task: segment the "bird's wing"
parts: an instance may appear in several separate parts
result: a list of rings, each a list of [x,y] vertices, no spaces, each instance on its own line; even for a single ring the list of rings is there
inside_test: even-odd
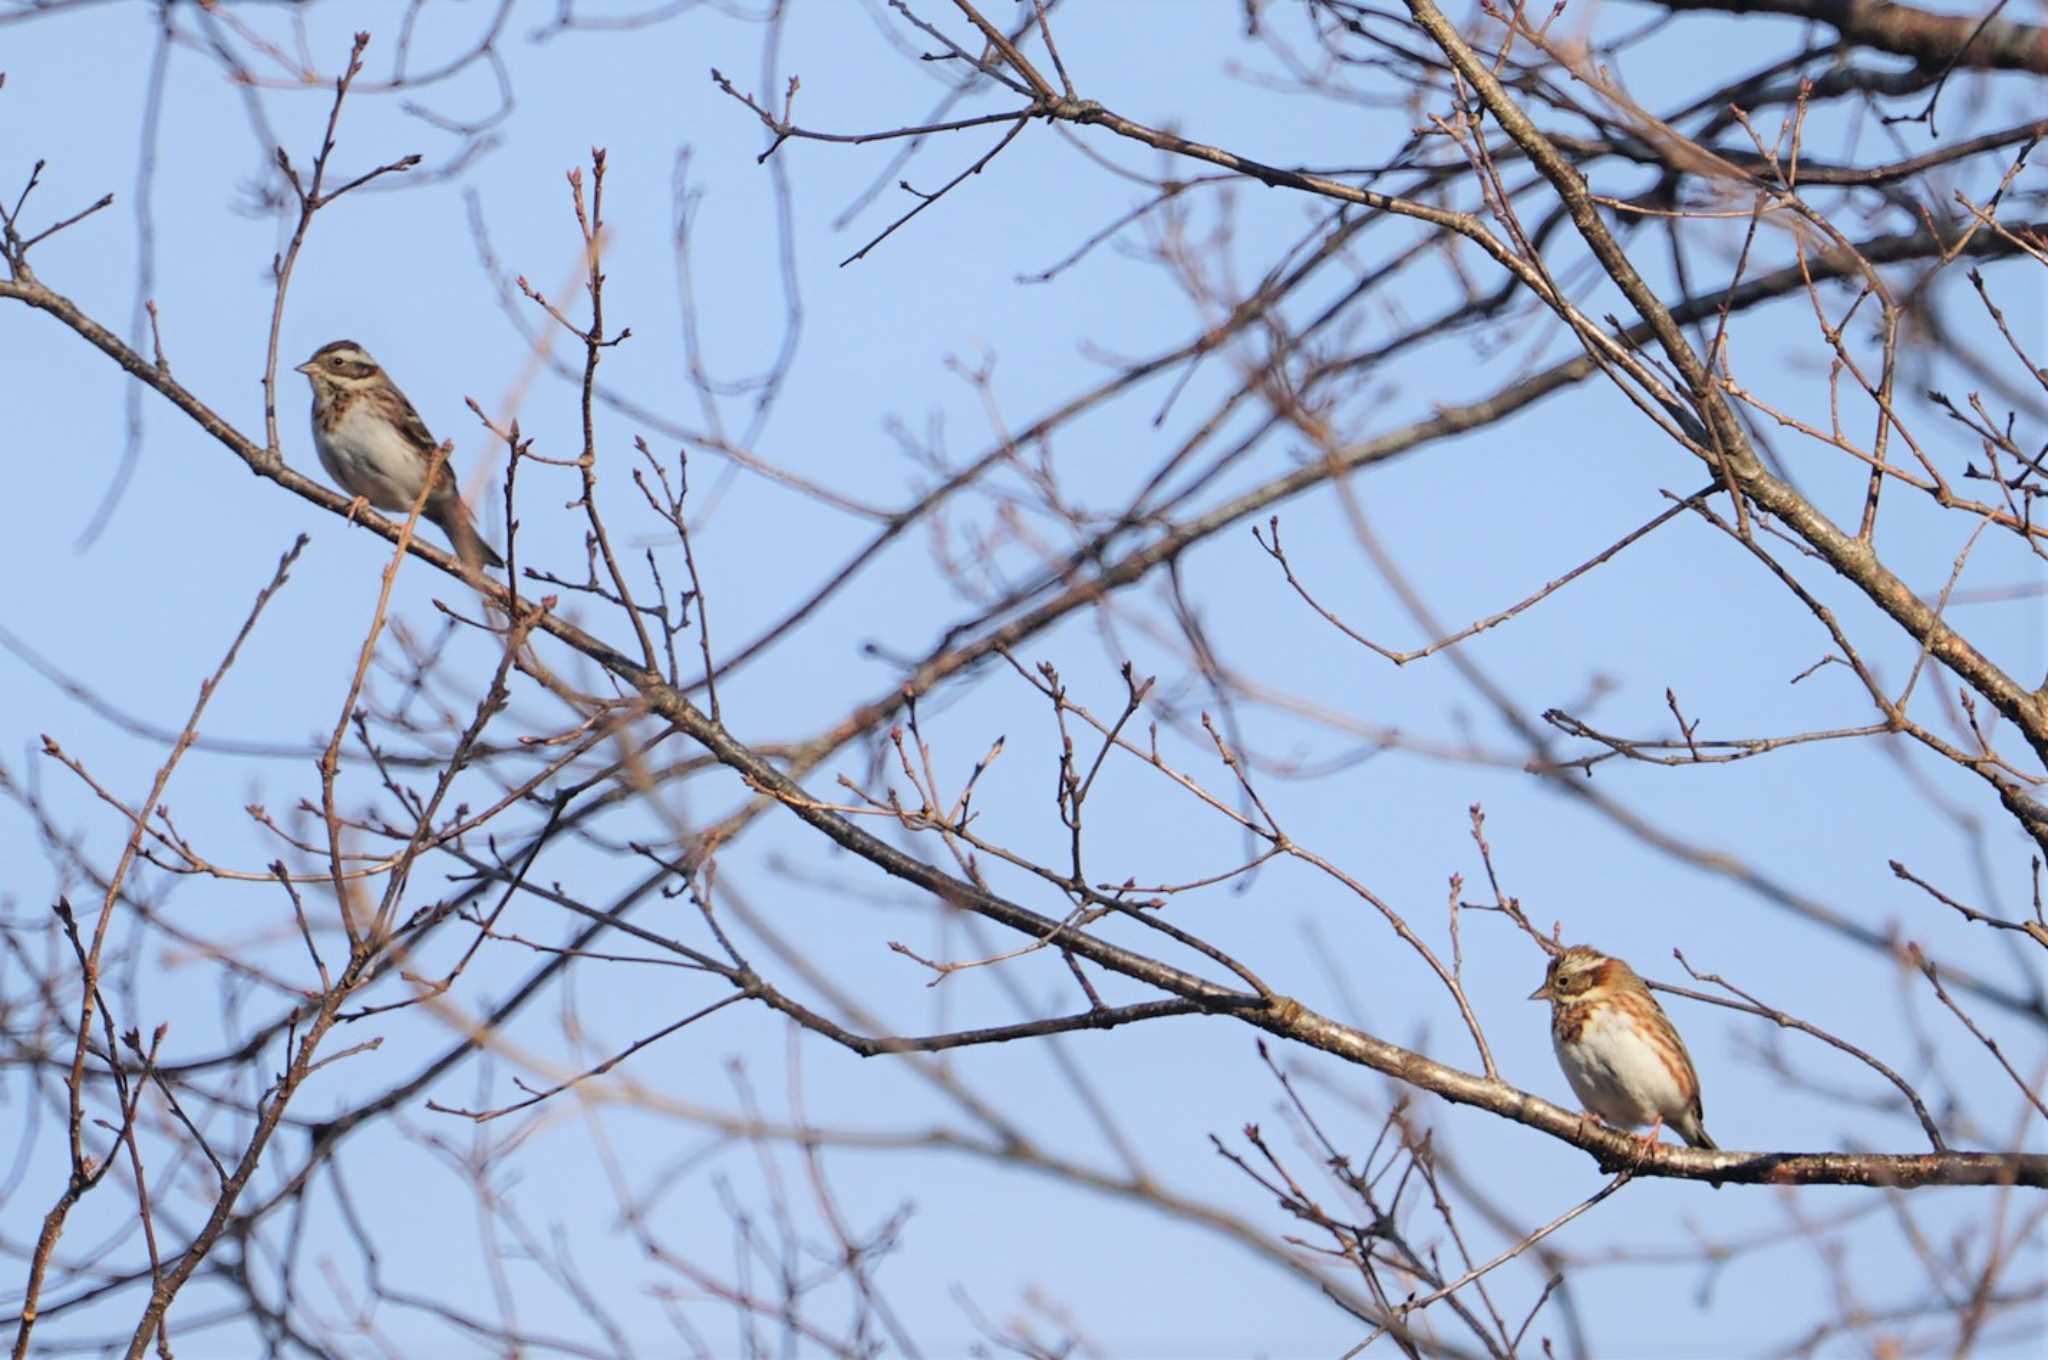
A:
[[[431,459],[438,444],[408,398],[394,387],[393,392],[397,398],[399,409],[398,424],[405,437],[423,459]],[[452,482],[452,472],[445,459],[435,482],[441,486]]]

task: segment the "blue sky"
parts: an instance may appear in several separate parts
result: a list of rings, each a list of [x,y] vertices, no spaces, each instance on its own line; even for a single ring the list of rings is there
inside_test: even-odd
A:
[[[721,377],[760,370],[781,343],[785,304],[763,132],[707,75],[763,90],[760,30],[707,6],[631,32],[546,32],[555,6],[516,3],[499,48],[515,101],[485,153],[435,178],[462,143],[384,95],[352,97],[338,146],[340,175],[423,155],[421,183],[341,199],[316,218],[280,336],[283,368],[339,335],[368,347],[446,439],[502,544],[501,465],[462,400],[517,415],[538,452],[571,454],[581,438],[574,387],[525,379],[530,350],[480,259],[474,218],[503,272],[570,300],[579,256],[563,173],[607,149],[607,317],[634,336],[605,360],[604,379],[693,437],[709,425],[686,381],[674,244],[677,157],[687,147],[693,280],[707,359]],[[1762,894],[1662,851],[1518,767],[1527,755],[1443,656],[1396,670],[1320,624],[1249,534],[1209,538],[1179,563],[1218,657],[1248,682],[1373,731],[1507,755],[1507,762],[1436,760],[1396,748],[1319,778],[1264,778],[1260,791],[1292,835],[1392,904],[1443,949],[1447,878],[1484,897],[1466,809],[1481,802],[1505,887],[1545,926],[1683,982],[1672,948],[1766,1000],[1855,1040],[1983,1120],[1975,1145],[2040,1147],[2003,1073],[1922,987]],[[889,190],[843,228],[835,220],[877,178],[892,146],[789,145],[801,343],[754,452],[802,478],[884,507],[905,505],[930,479],[891,430],[939,432],[964,463],[999,438],[963,368],[989,365],[989,391],[1017,429],[1110,371],[1102,356],[1148,356],[1209,320],[1139,255],[1141,227],[1043,284],[1024,283],[1137,202],[1141,191],[1080,151],[1150,173],[1188,172],[1109,136],[1041,127],[856,264],[837,266],[909,203]],[[248,474],[188,421],[146,393],[141,458],[105,532],[80,547],[123,453],[129,389],[105,360],[45,317],[0,306],[0,429],[15,455],[19,508],[0,553],[14,586],[0,624],[111,706],[174,730],[280,553],[312,536],[295,578],[259,627],[202,730],[217,739],[304,750],[333,726],[387,555],[380,541]],[[33,203],[44,216],[116,202],[36,250],[42,280],[125,334],[135,299],[141,214],[151,222],[163,346],[180,380],[258,438],[276,219],[254,210],[263,163],[244,94],[189,47],[172,51],[151,190],[138,202],[139,115],[156,34],[146,5],[108,4],[0,28],[0,187],[48,163]],[[354,1152],[351,1189],[394,1279],[488,1313],[471,1190],[450,1167],[477,1139],[504,1142],[494,1188],[537,1235],[559,1231],[655,1355],[670,1343],[657,1290],[673,1283],[619,1225],[611,1177],[645,1186],[711,1138],[672,1107],[732,1112],[738,1058],[765,1111],[841,1128],[961,1127],[959,1112],[897,1061],[791,1042],[782,1021],[734,1007],[637,1056],[588,1100],[481,1127],[426,1110]],[[912,1213],[880,1278],[928,1354],[961,1352],[974,1335],[961,1295],[992,1318],[1054,1298],[1106,1355],[1336,1355],[1363,1338],[1352,1320],[1237,1246],[1145,1209],[961,1154],[837,1151],[827,1156],[848,1217]],[[2027,908],[2027,847],[1979,783],[1916,752],[1831,742],[1687,769],[1608,762],[1590,785],[1614,807],[1874,929],[1896,931],[1998,983],[2031,991],[2041,970],[1890,872],[1888,859],[2004,916]],[[1667,737],[1667,687],[1709,736],[1764,736],[1870,721],[1843,667],[1787,683],[1829,649],[1811,618],[1740,551],[1684,516],[1465,651],[1533,714],[1590,712],[1604,730]],[[1606,386],[1575,387],[1502,424],[1375,467],[1350,485],[1385,547],[1443,620],[1460,625],[1526,596],[1699,487],[1699,469]],[[1266,89],[1230,4],[1073,5],[1055,29],[1081,91],[1129,117],[1280,164],[1369,164],[1391,155],[1415,118]],[[904,1033],[1021,1018],[1006,982],[1039,1008],[1072,1008],[1057,959],[975,970],[933,988],[889,943],[966,958],[982,947],[787,816],[766,817],[723,857],[735,900],[793,940],[813,964]],[[1373,912],[1341,885],[1296,863],[1175,901],[1172,920],[1240,957],[1284,993],[1448,1062],[1476,1064],[1444,993]],[[979,494],[905,537],[841,597],[721,691],[727,726],[757,743],[806,738],[897,677],[969,608],[934,566],[1003,523]],[[1221,1019],[1180,1019],[1061,1041],[1164,1182],[1273,1233],[1299,1230],[1211,1149],[1249,1122],[1283,1140],[1280,1098],[1248,1030]],[[1784,1339],[1832,1279],[1811,1248],[1794,1244],[1712,1269],[1587,1268],[1573,1280],[1596,1353],[1728,1354]],[[693,494],[719,497],[696,544],[716,650],[769,626],[874,532],[711,453],[693,452]],[[1898,1115],[1794,1091],[1756,1055],[1777,1038],[1762,1021],[1673,1002],[1724,1148],[1913,1150],[1922,1143]],[[1048,709],[1015,674],[990,665],[926,705],[924,723],[944,780],[956,785],[999,734],[1007,740],[981,792],[984,832],[1027,855],[1059,858]],[[139,798],[164,751],[68,698],[16,650],[0,653],[0,764],[102,863],[125,831],[77,780],[35,753],[47,732],[114,790]],[[942,87],[891,51],[871,6],[797,6],[778,52],[801,124],[840,132],[925,117]],[[1637,1183],[1557,1235],[1578,1253],[1726,1242],[1864,1202],[1850,1192]],[[1136,762],[1110,766],[1090,807],[1091,876],[1186,881],[1245,851],[1228,824]],[[1155,382],[1064,427],[1052,441],[1063,490],[1112,511],[1230,390],[1229,360],[1202,364],[1162,416]],[[705,1002],[702,983],[661,968],[591,968],[511,1027],[511,1041],[563,1071],[585,1066]],[[1113,713],[1127,653],[1188,716],[1212,702],[1171,640],[1146,631],[1168,615],[1163,576],[1131,589],[1109,620],[1077,616],[1032,641],[1084,704]],[[1507,1123],[1418,1098],[1416,1114],[1513,1215],[1541,1222],[1601,1182],[1584,1156]],[[317,794],[310,760],[196,751],[166,803],[222,863],[259,868],[280,852],[244,811]],[[1569,353],[1553,324],[1425,346],[1339,410],[1362,439],[1497,386],[1517,355]],[[1569,1101],[1533,1004],[1542,960],[1498,917],[1467,915],[1466,982],[1507,1080]],[[1327,489],[1277,507],[1289,555],[1317,594],[1352,626],[1393,647],[1427,641],[1362,551]],[[943,1064],[1053,1154],[1112,1167],[1116,1158],[1044,1044],[962,1050]],[[188,1060],[275,1004],[223,996],[217,971],[152,935],[134,961],[143,1028],[168,1020],[167,1054]],[[719,1184],[758,1206],[763,1164],[743,1144],[710,1151],[649,1204],[659,1231],[711,1269],[729,1269],[733,1236]],[[287,969],[304,958],[274,888],[143,877],[193,934]],[[1325,209],[1257,186],[1197,198],[1188,234],[1256,279]],[[1827,419],[1811,313],[1800,299],[1743,319],[1734,348],[1745,381],[1807,419]],[[1776,20],[1684,23],[1623,66],[1655,108],[1794,31]],[[296,1112],[319,1119],[417,1071],[452,1038],[447,1016],[363,1024],[384,1044],[322,1073]],[[660,834],[642,808],[551,854],[544,873],[603,904],[643,876],[627,840]],[[565,470],[522,470],[521,558],[580,578],[578,492]],[[672,459],[677,439],[613,410],[599,411],[601,504],[636,553],[658,526],[628,472],[637,434]],[[1895,495],[1880,549],[1905,580],[1932,593],[1975,526]],[[1370,1073],[1288,1052],[1332,1137],[1364,1149],[1391,1093]],[[1866,1304],[1914,1293],[1926,1270],[1894,1221],[1877,1211],[1836,1234]],[[37,929],[77,878],[49,866],[33,820],[0,807],[7,915]],[[304,31],[320,70],[372,32],[367,80],[385,76],[404,6],[316,7]],[[2017,676],[2048,667],[2037,600],[1967,605],[1972,635]],[[1240,705],[1243,730],[1262,749],[1317,764],[1362,742],[1277,703]],[[364,1288],[330,1186],[303,1223],[327,1316]],[[1792,472],[1838,518],[1853,516],[1863,476],[1833,451],[1778,436]],[[1879,617],[1827,577],[1805,573],[1897,685],[1914,660]],[[257,92],[276,135],[303,165],[329,107],[321,88]],[[0,1208],[16,1247],[56,1192],[53,1124]],[[572,1298],[515,1266],[521,1320],[541,1331],[591,1336]],[[497,85],[484,67],[410,93],[442,121],[491,113]],[[427,1094],[449,1106],[515,1099],[513,1059],[463,1066]],[[412,49],[419,67],[462,49],[489,10],[426,7]],[[928,192],[979,157],[997,134],[939,138],[896,176]],[[456,583],[414,564],[399,578],[393,618],[420,640]],[[664,790],[670,820],[701,827],[748,796],[723,776]],[[407,1353],[468,1353],[473,1340],[388,1303],[376,1322]],[[530,970],[515,948],[487,951],[455,1001],[473,1013]],[[1812,1081],[1874,1098],[1867,1071],[1814,1044],[1783,1042]],[[1958,1191],[1911,1198],[1930,1239],[1979,1222],[1987,1197]],[[1995,535],[1972,558],[1966,586],[2025,584],[2039,567]],[[1996,265],[2015,332],[2043,343],[2039,281]],[[296,376],[279,383],[287,460],[317,475]],[[2040,1032],[1982,1003],[1973,1011],[2039,1080]],[[1272,438],[1202,503],[1268,479],[1302,455]],[[1449,274],[1420,270],[1392,296],[1411,318],[1449,301]],[[1214,756],[1163,723],[1174,760],[1217,791],[1231,786]],[[1988,82],[1972,128],[2026,115],[2024,88]],[[73,1222],[78,1244],[117,1234],[126,1205],[90,1200]],[[531,687],[514,693],[517,730],[554,730],[563,711]],[[506,928],[556,940],[568,927],[541,902],[521,902]],[[1523,1268],[1496,1276],[1505,1312],[1533,1303],[1541,1278]],[[1024,875],[992,866],[991,881],[1041,911],[1058,900]],[[681,935],[694,924],[680,901],[651,902],[636,920]],[[241,21],[291,47],[288,16],[253,5]],[[241,1354],[233,1331],[192,1335],[180,1354]],[[473,636],[451,643],[457,676],[493,657]],[[842,799],[832,775],[869,777],[862,751],[811,780]],[[225,1296],[196,1283],[179,1309],[203,1314]],[[344,802],[380,796],[368,771],[353,769]],[[1977,385],[1934,359],[1922,385]],[[420,903],[444,889],[435,863],[414,878]],[[752,414],[743,395],[721,415],[736,438]],[[727,1345],[723,1309],[690,1315]],[[1032,564],[1013,545],[997,559],[1020,579]]]

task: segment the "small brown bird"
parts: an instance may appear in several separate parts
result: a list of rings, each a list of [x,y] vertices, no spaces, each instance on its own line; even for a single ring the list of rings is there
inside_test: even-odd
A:
[[[1626,963],[1585,946],[1572,946],[1551,958],[1543,983],[1528,999],[1552,1002],[1552,1043],[1567,1080],[1585,1108],[1604,1121],[1621,1127],[1653,1126],[1643,1140],[1647,1147],[1666,1123],[1694,1148],[1717,1149],[1705,1129],[1699,1079],[1684,1043],[1643,980]]]
[[[419,494],[438,445],[413,406],[363,348],[348,339],[327,343],[294,370],[307,375],[313,391],[312,430],[320,462],[339,487],[357,498],[351,516],[365,504],[387,511],[409,511]],[[459,557],[472,566],[502,567],[503,559],[479,537],[445,459],[439,468],[421,514],[442,529]]]

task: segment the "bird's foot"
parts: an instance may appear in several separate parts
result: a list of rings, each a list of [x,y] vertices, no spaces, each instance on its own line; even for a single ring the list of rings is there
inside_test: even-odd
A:
[[[1651,1149],[1657,1144],[1664,1122],[1660,1114],[1653,1122],[1647,1132],[1636,1136],[1636,1140],[1639,1145],[1636,1156],[1636,1164],[1640,1167],[1649,1157]]]

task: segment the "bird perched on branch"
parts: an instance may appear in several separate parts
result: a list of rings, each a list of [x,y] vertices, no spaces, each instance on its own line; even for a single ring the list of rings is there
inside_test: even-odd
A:
[[[1645,1150],[1667,1124],[1693,1148],[1718,1149],[1705,1130],[1699,1079],[1685,1045],[1646,983],[1626,963],[1586,946],[1570,946],[1551,958],[1543,984],[1528,999],[1551,1002],[1553,1047],[1570,1085],[1587,1110],[1610,1124],[1631,1128],[1652,1125],[1643,1139]]]
[[[412,404],[364,349],[350,340],[336,340],[323,346],[294,370],[307,375],[313,392],[312,431],[320,462],[339,487],[355,498],[351,518],[366,505],[389,511],[410,511],[432,467],[435,477],[421,514],[444,531],[459,557],[470,566],[502,567],[503,558],[480,538],[445,458],[434,468],[438,446]]]

